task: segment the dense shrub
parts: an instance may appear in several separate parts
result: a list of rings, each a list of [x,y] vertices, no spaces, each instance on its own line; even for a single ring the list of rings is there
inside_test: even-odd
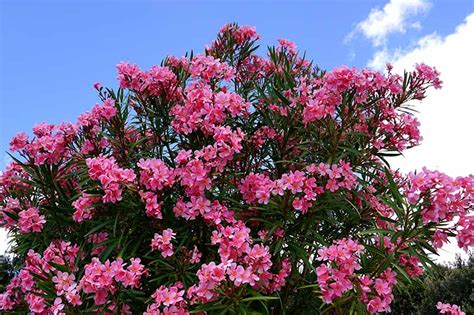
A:
[[[418,144],[421,138],[410,103],[425,98],[427,88],[442,86],[436,70],[423,64],[400,76],[388,69],[387,75],[372,70],[343,67],[325,72],[298,54],[295,44],[280,38],[278,46],[268,48],[266,58],[259,56],[255,28],[230,25],[223,27],[214,42],[203,53],[177,58],[171,56],[147,71],[127,62],[118,65],[119,90],[115,91],[95,84],[101,102],[75,122],[56,125],[42,123],[33,127],[33,138],[22,132],[11,141],[14,161],[1,176],[0,204],[4,224],[14,242],[13,251],[21,260],[18,273],[0,297],[2,310],[27,310],[34,313],[117,313],[176,314],[199,313],[262,314],[374,313],[390,311],[394,287],[407,284],[433,266],[431,258],[449,237],[454,235],[462,248],[474,245],[472,207],[474,176],[452,178],[437,171],[403,174],[390,169],[386,158]],[[444,313],[455,307],[440,304]]]
[[[464,262],[459,256],[455,262],[447,266],[443,265],[439,265],[434,269],[432,273],[425,274],[416,282],[414,281],[406,287],[396,291],[392,309],[394,314],[421,314],[425,315],[438,314],[438,311],[435,306],[440,300],[461,306],[464,311],[469,314],[474,314],[474,253],[471,252],[469,259]]]

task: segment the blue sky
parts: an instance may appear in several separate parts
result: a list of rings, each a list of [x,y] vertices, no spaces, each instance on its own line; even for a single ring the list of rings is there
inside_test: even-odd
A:
[[[357,29],[357,24],[367,18],[373,8],[382,10],[389,1],[364,0],[360,1],[160,1],[42,1],[0,0],[0,149],[1,153],[0,169],[5,165],[4,155],[11,137],[21,131],[29,132],[34,124],[43,121],[54,123],[62,121],[75,121],[78,114],[90,109],[98,99],[91,85],[98,81],[110,87],[117,87],[115,65],[122,60],[127,60],[146,68],[161,61],[168,54],[182,55],[189,50],[202,51],[204,45],[210,43],[220,27],[227,22],[235,21],[241,24],[254,25],[262,36],[262,46],[271,44],[281,37],[295,41],[300,49],[306,51],[308,57],[324,68],[331,68],[343,64],[365,66],[380,47],[374,46],[370,39]],[[410,47],[421,37],[435,32],[441,36],[445,36],[453,32],[469,13],[474,12],[474,2],[470,0],[418,1],[427,2],[429,8],[416,13],[416,27],[408,26],[405,32],[393,32],[381,48],[391,50]],[[355,30],[354,36],[348,41],[346,36]]]

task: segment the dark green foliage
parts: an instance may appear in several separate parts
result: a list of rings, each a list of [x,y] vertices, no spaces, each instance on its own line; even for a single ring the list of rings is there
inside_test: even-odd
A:
[[[439,265],[437,270],[430,275],[426,275],[418,282],[413,281],[413,283],[405,288],[400,288],[395,295],[395,300],[392,306],[392,313],[401,315],[406,314],[413,314],[430,315],[439,314],[436,308],[437,301],[446,303],[459,305],[466,314],[474,314],[474,252],[471,252],[468,260],[464,261],[458,256],[455,262],[447,266],[443,265]]]
[[[14,268],[12,260],[9,256],[1,255],[0,256],[0,291],[4,291],[6,286],[7,286],[14,274]]]

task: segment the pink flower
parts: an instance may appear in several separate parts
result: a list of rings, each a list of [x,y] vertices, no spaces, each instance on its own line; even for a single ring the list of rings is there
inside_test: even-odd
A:
[[[436,248],[440,248],[444,245],[443,244],[448,242],[448,238],[447,234],[442,231],[438,230],[437,229],[433,235],[433,247]]]
[[[290,54],[296,55],[297,53],[297,46],[295,43],[285,39],[281,38],[277,40],[279,41],[280,46],[282,48],[286,48]]]
[[[64,305],[61,298],[57,297],[54,301],[54,304],[51,306],[50,311],[54,315],[56,315],[65,314],[61,311],[64,309]]]
[[[440,73],[434,68],[430,67],[425,64],[421,63],[423,64],[417,64],[416,67],[416,72],[420,79],[425,80],[431,83],[436,89],[440,89],[442,84],[442,82],[439,78]]]
[[[457,230],[457,236],[456,236],[459,247],[467,251],[470,247],[474,247],[474,215],[462,215],[458,221],[457,225],[460,229]]]
[[[465,315],[465,312],[462,311],[459,306],[452,304],[454,305],[449,304],[445,304],[441,302],[438,302],[436,306],[436,307],[440,312],[441,314],[460,315]]]
[[[154,298],[155,302],[158,306],[162,304],[166,306],[174,305],[182,301],[183,301],[184,290],[179,290],[177,286],[173,286],[169,287],[162,286],[156,290],[153,294],[152,297]]]
[[[52,279],[53,283],[55,283],[55,288],[59,295],[60,295],[67,291],[72,291],[77,285],[75,281],[75,277],[73,274],[69,274],[65,272],[58,271],[54,277]]]
[[[220,29],[220,33],[222,33],[229,32],[232,36],[236,43],[239,45],[243,44],[245,42],[258,39],[261,37],[256,33],[256,28],[252,26],[241,26],[239,27],[235,25],[230,24],[226,24]],[[214,45],[216,44],[215,42]]]
[[[353,288],[353,284],[354,272],[360,269],[361,267],[358,261],[360,253],[362,253],[364,247],[353,240],[347,239],[342,239],[334,242],[334,244],[328,247],[324,247],[318,250],[318,260],[323,261],[327,261],[333,264],[322,264],[316,268],[317,280],[323,294],[323,299],[326,303],[330,303],[336,298],[341,297],[343,293]]]
[[[104,101],[104,102],[101,109],[101,115],[104,119],[108,120],[113,117],[117,114],[117,110],[115,106],[115,101],[112,99],[109,98]]]
[[[139,191],[139,194],[141,198],[145,203],[146,212],[147,216],[152,217],[154,217],[158,219],[162,219],[161,206],[157,199],[157,195],[152,192],[149,192]]]
[[[154,237],[152,240],[151,244],[152,250],[159,250],[163,256],[165,258],[173,255],[173,244],[171,244],[171,240],[175,239],[175,234],[172,229],[167,229],[163,231],[162,235],[155,233]]]
[[[190,150],[180,150],[178,153],[177,157],[176,155],[176,161],[180,164],[186,164],[189,160],[192,154],[192,151]]]
[[[241,284],[248,283],[252,285],[254,285],[256,280],[257,282],[259,279],[257,275],[253,274],[252,269],[253,268],[244,268],[244,267],[240,265],[232,264],[230,268],[227,271],[228,276],[229,274],[229,279],[233,281],[236,286],[240,286]]]
[[[157,159],[153,159],[147,160],[141,159],[137,164],[140,169],[140,183],[146,188],[150,190],[156,191],[161,190],[167,187],[171,187],[174,183],[175,177],[173,171],[168,168],[163,161]]]
[[[243,196],[243,198],[247,203],[251,203],[255,201],[265,204],[268,203],[271,196],[271,192],[274,186],[273,181],[263,174],[251,173],[245,177],[240,184],[239,189]]]
[[[27,294],[25,298],[29,306],[29,310],[34,313],[43,313],[45,310],[46,306],[44,298],[36,295],[34,294]]]
[[[76,306],[82,305],[82,299],[81,301],[80,296],[77,291],[77,290],[73,289],[75,290],[67,291],[65,294],[67,300],[71,305]]]
[[[190,66],[190,73],[193,78],[199,78],[206,82],[210,82],[211,79],[215,79],[218,80],[223,79],[229,82],[235,75],[235,69],[234,69],[226,63],[222,63],[217,59],[211,56],[197,55],[192,60]]]
[[[372,314],[379,312],[383,309],[383,304],[380,298],[378,297],[374,297],[376,298],[371,299],[367,305],[367,310]]]
[[[176,75],[167,67],[162,67],[154,66],[148,71],[143,71],[136,65],[131,65],[125,62],[123,62],[117,65],[118,73],[118,78],[120,82],[120,86],[123,88],[127,88],[139,92],[157,96],[164,94],[171,98],[176,98],[180,89],[173,88],[176,84]],[[170,93],[169,90],[174,90],[174,93]]]
[[[98,306],[106,303],[111,295],[115,293],[115,289],[120,282],[125,288],[130,287],[136,288],[139,284],[140,279],[146,272],[143,265],[140,263],[140,259],[134,258],[130,258],[130,264],[125,270],[124,266],[127,265],[119,258],[112,262],[108,260],[103,263],[100,262],[98,258],[94,257],[91,262],[84,267],[84,275],[81,279],[78,287],[81,288],[84,293],[94,293],[94,301]],[[82,303],[79,299],[77,293],[73,289],[73,296],[70,296],[71,301],[76,300],[78,304]]]
[[[106,193],[102,198],[103,201],[107,203],[114,203],[122,199],[122,192],[121,185],[133,183],[135,180],[136,176],[133,170],[120,168],[113,157],[108,158],[101,156],[94,158],[89,158],[86,160],[86,164],[89,170],[89,175],[91,179],[100,181],[101,185]]]
[[[192,252],[192,256],[190,262],[193,263],[199,263],[201,259],[202,255],[202,254],[195,245],[194,248]]]
[[[27,146],[28,142],[28,137],[26,133],[23,132],[18,134],[11,140],[10,145],[10,150],[14,152],[17,151],[24,149]]]
[[[97,305],[102,305],[106,303],[108,298],[108,293],[107,289],[103,288],[96,290],[94,297],[94,303]]]
[[[186,187],[186,193],[190,196],[202,196],[205,190],[211,188],[211,181],[208,175],[208,169],[202,161],[194,159],[189,161],[186,165],[176,171],[180,181],[180,183],[182,186]]]
[[[41,232],[43,226],[46,221],[44,215],[39,215],[39,211],[37,207],[32,207],[27,210],[24,210],[19,213],[19,219],[18,224],[20,228],[20,232],[24,234],[34,232]]]
[[[424,272],[422,268],[420,266],[420,262],[417,256],[409,256],[406,254],[401,254],[399,257],[399,261],[400,265],[405,267],[405,270],[407,274],[413,277],[421,276]]]
[[[304,198],[295,198],[292,204],[295,209],[301,211],[303,214],[308,212],[308,210],[311,206],[311,203],[307,200]]]
[[[329,191],[333,192],[337,191],[339,187],[337,181],[333,179],[329,179],[326,185],[326,189],[331,190]]]
[[[76,211],[74,212],[73,216],[73,220],[78,223],[80,223],[84,221],[84,220],[88,220],[92,219],[94,210],[93,205],[94,203],[98,203],[100,201],[100,197],[95,197],[91,195],[84,193],[77,200],[72,203],[72,204]]]

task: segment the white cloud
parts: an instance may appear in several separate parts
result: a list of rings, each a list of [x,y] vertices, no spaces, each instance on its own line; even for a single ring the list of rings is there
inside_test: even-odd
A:
[[[473,88],[474,60],[474,13],[472,13],[456,28],[455,32],[445,37],[434,34],[421,38],[414,47],[409,50],[391,53],[385,50],[376,53],[370,64],[380,69],[385,67],[385,62],[389,61],[393,64],[395,72],[402,73],[404,69],[412,69],[414,64],[422,62],[435,67],[440,71],[444,87],[440,90],[431,89],[428,93],[428,97],[420,104],[416,104],[416,108],[419,112],[418,117],[421,123],[421,133],[424,139],[420,146],[408,150],[404,153],[405,157],[398,157],[391,160],[392,167],[399,168],[404,172],[419,170],[424,166],[442,171],[453,177],[474,174],[474,164],[472,143],[474,134],[474,101],[470,95]],[[453,260],[455,253],[461,253],[454,244],[445,247],[441,253],[441,261]]]
[[[438,34],[434,33],[423,37],[414,44],[405,49],[398,48],[393,51],[389,51],[386,47],[380,50],[375,52],[371,60],[369,61],[368,66],[374,69],[381,70],[385,70],[387,62],[393,63],[394,61],[403,59],[405,56],[418,50],[426,51],[430,49],[430,47],[441,44],[443,40]],[[409,68],[413,66],[413,64],[407,66],[405,69]],[[419,63],[421,61],[415,61]]]
[[[376,69],[382,71],[386,68],[386,64],[389,60],[393,60],[397,58],[395,58],[395,53],[390,52],[388,49],[385,48],[376,52],[375,52],[371,60],[369,61],[368,66],[371,68]]]
[[[415,48],[407,52],[397,52],[391,55],[387,54],[388,60],[393,64],[395,72],[402,73],[403,69],[412,69],[414,64],[422,62],[435,67],[440,71],[443,82],[443,88],[439,90],[430,90],[427,98],[416,108],[421,112],[417,115],[421,123],[421,132],[424,138],[422,145],[406,151],[405,158],[396,159],[397,164],[404,169],[413,168],[420,169],[422,165],[442,170],[452,176],[459,176],[474,172],[472,141],[474,134],[474,102],[469,95],[472,89],[472,76],[474,72],[474,30],[474,13],[468,16],[463,23],[456,28],[455,32],[443,38],[436,35],[430,35],[419,40]]]
[[[360,32],[367,38],[371,40],[374,46],[381,46],[386,44],[387,36],[393,33],[405,33],[408,28],[421,29],[421,24],[417,21],[411,21],[411,18],[419,14],[427,11],[431,5],[428,0],[392,0],[381,9],[372,9],[369,15],[365,20],[358,23],[355,31],[349,35],[348,39],[354,36],[355,32],[359,32]]]

